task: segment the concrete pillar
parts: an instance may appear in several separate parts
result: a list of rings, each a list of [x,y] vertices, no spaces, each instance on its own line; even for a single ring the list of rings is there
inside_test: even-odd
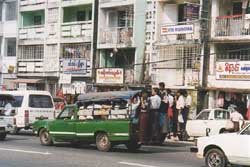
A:
[[[211,25],[211,36],[212,38],[215,37],[215,25],[216,17],[219,16],[219,0],[212,0],[211,16],[211,22],[212,20]]]
[[[208,108],[215,108],[216,106],[216,91],[209,91],[208,105]]]

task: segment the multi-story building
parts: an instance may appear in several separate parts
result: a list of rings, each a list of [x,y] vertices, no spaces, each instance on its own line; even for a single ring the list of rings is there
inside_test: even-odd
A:
[[[60,74],[68,74],[70,75],[68,83],[81,82],[85,82],[90,80],[91,75],[93,39],[93,18],[94,0],[36,0],[38,1],[21,0],[19,3],[19,7],[18,48],[18,78],[17,82],[26,84],[23,86],[29,89],[37,89],[48,90],[53,93],[58,87],[58,83],[60,78]]]
[[[97,61],[98,59],[97,67],[101,69],[96,69],[96,79],[97,85],[101,87],[104,86],[107,88],[107,86],[111,87],[115,86],[122,87],[125,85],[132,85],[136,83],[141,83],[143,78],[144,49],[145,49],[144,43],[145,37],[145,17],[146,1],[138,0],[99,0],[98,21],[98,37],[97,46],[98,52]],[[106,75],[106,77],[102,76]]]
[[[164,82],[167,88],[174,89],[183,89],[194,90],[194,100],[197,95],[197,88],[200,84],[202,79],[200,63],[200,59],[202,51],[201,30],[200,13],[200,0],[180,0],[166,1],[148,0],[146,19],[146,51],[145,49],[146,60],[149,64],[148,68],[149,74],[148,78],[152,83],[157,84],[160,82]]]
[[[246,0],[239,1],[229,0],[225,1],[216,0],[212,0],[211,17],[211,35],[210,58],[210,63],[208,79],[209,99],[209,107],[222,106],[227,107],[229,103],[237,101],[238,105],[242,106],[242,110],[246,111],[246,104],[249,99],[250,89],[249,85],[250,81],[250,49],[249,45],[250,39],[250,1]]]
[[[15,0],[4,0],[6,1],[1,0],[0,3],[0,90],[3,89],[14,89],[15,84],[11,81],[16,78],[16,36],[17,11],[17,1]]]

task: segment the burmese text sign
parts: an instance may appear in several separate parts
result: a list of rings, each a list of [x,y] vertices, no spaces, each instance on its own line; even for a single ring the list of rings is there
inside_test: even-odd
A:
[[[97,69],[96,76],[96,83],[99,84],[123,84],[124,82],[124,70],[120,68],[104,68],[102,69]]]

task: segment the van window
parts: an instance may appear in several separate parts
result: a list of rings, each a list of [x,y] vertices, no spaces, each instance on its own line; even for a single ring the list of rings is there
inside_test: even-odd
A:
[[[53,105],[51,97],[46,95],[30,95],[29,98],[29,107],[36,108],[53,108]]]
[[[15,100],[13,103],[13,107],[21,107],[23,100],[23,96],[14,96]]]

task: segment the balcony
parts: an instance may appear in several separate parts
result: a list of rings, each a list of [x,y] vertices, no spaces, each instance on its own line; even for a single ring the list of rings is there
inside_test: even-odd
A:
[[[35,10],[44,9],[45,7],[45,3],[46,5],[47,0],[21,0],[20,3],[20,11],[24,11]]]
[[[94,3],[94,0],[83,0],[85,1],[81,0],[65,0],[61,1],[62,3],[62,7],[71,6],[79,5],[86,4],[90,4]]]
[[[44,65],[43,60],[37,59],[35,60],[18,60],[18,75],[27,76],[29,76],[31,74],[39,76],[41,76],[41,73],[43,73],[43,67]]]
[[[116,48],[132,47],[133,45],[133,28],[129,27],[113,27],[115,28],[99,29],[100,36],[99,37],[99,48],[113,48],[118,47]]]
[[[74,42],[91,42],[92,40],[92,29],[93,29],[92,25],[92,21],[84,21],[80,22],[76,22],[64,23],[62,25],[62,30],[61,35],[63,39],[61,40],[67,40],[69,42],[70,42],[69,40],[74,40]]]
[[[136,0],[100,0],[100,8],[107,8],[111,7],[120,6],[130,5],[136,2],[134,1]]]
[[[45,38],[45,31],[44,33],[45,29],[44,26],[33,26],[29,27],[21,28],[19,30],[19,40],[41,40]]]
[[[250,15],[233,15],[229,16],[218,16],[214,21],[214,31],[212,35],[212,38],[215,40],[237,40],[235,41],[242,40],[246,40],[246,39],[250,40]]]
[[[197,19],[197,21],[187,22],[171,23],[163,24],[159,26],[159,30],[160,34],[159,39],[159,43],[164,44],[181,44],[199,42],[200,38],[200,23]]]

